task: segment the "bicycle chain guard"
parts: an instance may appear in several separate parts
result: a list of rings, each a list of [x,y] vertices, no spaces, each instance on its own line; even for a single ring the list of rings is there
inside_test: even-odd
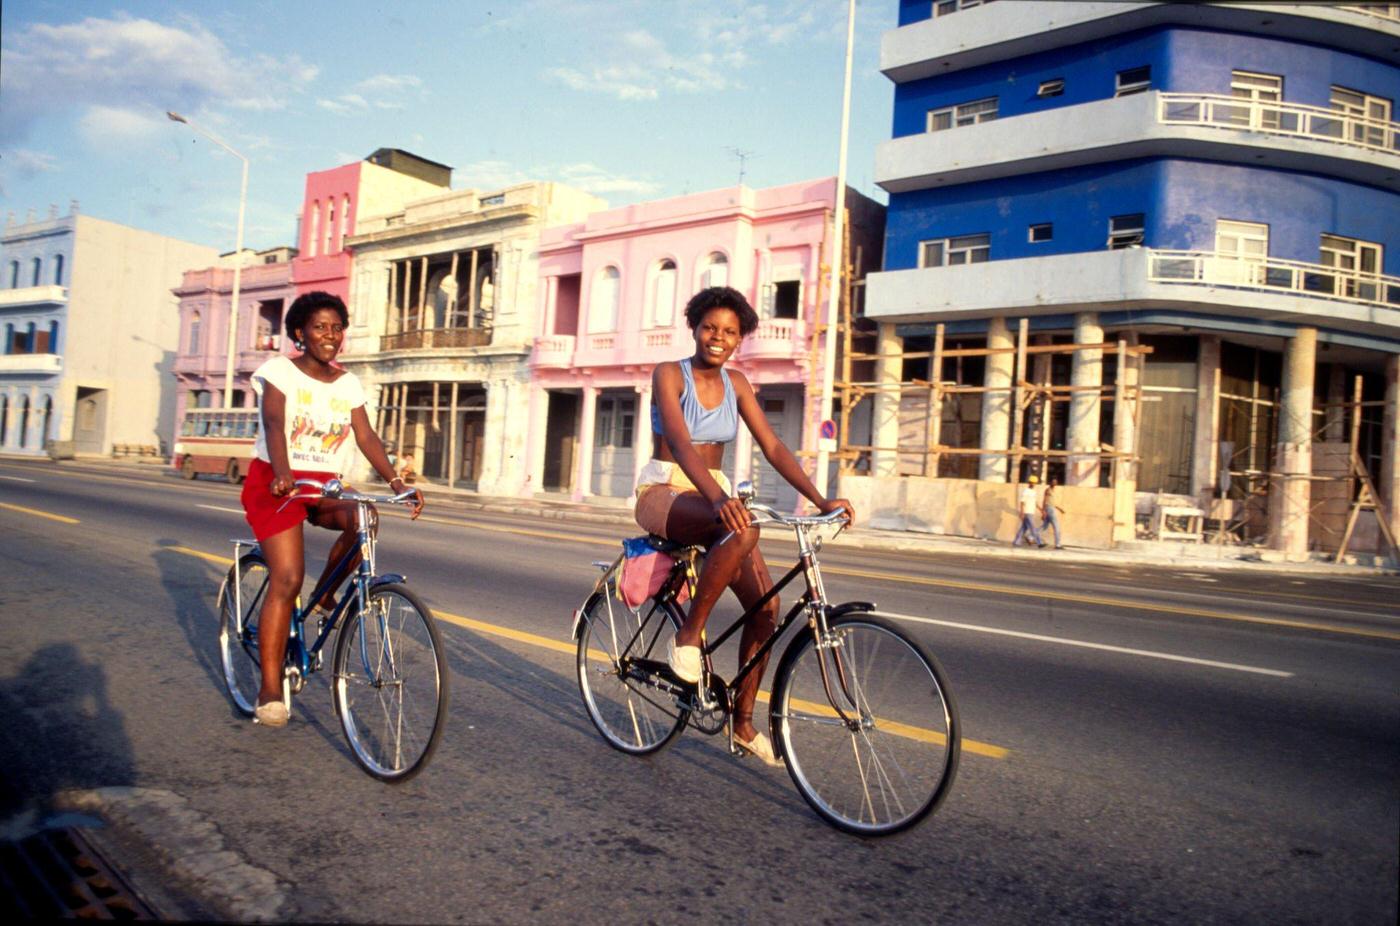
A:
[[[709,676],[709,686],[705,706],[701,706],[698,689],[695,697],[690,698],[690,724],[703,734],[715,735],[723,731],[730,715],[731,707],[729,703],[728,689],[723,679],[712,672]]]

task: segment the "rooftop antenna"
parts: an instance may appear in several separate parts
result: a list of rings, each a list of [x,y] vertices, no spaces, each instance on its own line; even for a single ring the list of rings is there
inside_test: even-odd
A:
[[[749,158],[754,156],[756,153],[750,150],[745,150],[732,146],[727,146],[725,150],[729,151],[732,155],[738,159],[739,163],[738,185],[743,186],[746,173],[746,162]]]

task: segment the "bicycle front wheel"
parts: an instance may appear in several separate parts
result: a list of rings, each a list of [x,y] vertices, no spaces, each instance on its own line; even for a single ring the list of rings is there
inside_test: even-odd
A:
[[[404,782],[419,772],[429,760],[441,736],[448,705],[448,670],[439,632],[429,610],[404,585],[394,583],[377,586],[370,590],[367,609],[353,611],[339,634],[333,662],[333,687],[342,726],[355,758],[370,775],[385,781]]]
[[[836,828],[862,835],[890,835],[920,822],[944,800],[954,779],[960,752],[958,713],[941,666],[925,648],[885,620],[865,613],[833,619],[830,638],[819,647],[811,630],[804,631],[788,647],[777,670],[773,698],[773,727],[794,783],[809,805]]]
[[[258,553],[248,553],[241,558],[236,569],[230,568],[218,595],[220,657],[226,686],[236,708],[243,714],[251,717],[254,713],[261,682],[258,641],[258,625],[260,612],[266,597],[269,575],[268,566]],[[241,620],[235,605],[236,601],[241,607]]]
[[[646,672],[633,664],[638,659],[664,663],[667,645],[681,625],[680,613],[671,603],[650,599],[636,612],[603,593],[594,596],[586,603],[578,639],[576,666],[580,691],[590,719],[607,743],[618,750],[634,755],[645,755],[661,749],[683,730],[690,713],[678,706],[675,695],[656,685]]]

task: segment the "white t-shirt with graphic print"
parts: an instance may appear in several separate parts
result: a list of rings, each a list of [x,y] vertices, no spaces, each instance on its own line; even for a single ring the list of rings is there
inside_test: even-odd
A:
[[[345,372],[335,382],[325,383],[306,375],[287,356],[278,356],[261,365],[252,375],[252,388],[261,401],[265,384],[271,384],[285,396],[284,430],[290,469],[344,474],[352,461],[356,446],[351,425],[351,412],[367,402],[361,384],[353,373]],[[266,445],[265,428],[260,428],[255,447],[255,457],[271,464]]]

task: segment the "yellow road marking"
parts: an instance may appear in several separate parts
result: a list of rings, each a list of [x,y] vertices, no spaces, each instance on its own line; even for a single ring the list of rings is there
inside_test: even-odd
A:
[[[231,566],[235,560],[231,558],[205,552],[181,546],[170,546],[161,548],[162,549],[188,555],[221,565]]]
[[[1394,640],[1400,640],[1400,633],[1378,630],[1336,626],[1279,618],[1271,618],[1205,609],[1076,594],[1038,589],[1028,589],[955,580],[911,576],[892,573],[824,566],[822,572],[849,576],[1030,598],[1129,608],[1138,610],[1306,630]]]
[[[6,509],[38,517],[69,524],[75,524],[80,523],[79,519],[6,503],[0,503],[0,508]]]
[[[885,732],[917,741],[946,746],[947,734],[877,717],[875,721],[877,728]],[[962,738],[961,743],[964,751],[992,758],[1004,759],[1011,753],[1008,749],[984,742]],[[792,706],[801,710],[835,719],[838,715],[830,705],[794,698],[791,702]],[[768,704],[770,698],[769,691],[761,690],[758,695],[758,700]]]

